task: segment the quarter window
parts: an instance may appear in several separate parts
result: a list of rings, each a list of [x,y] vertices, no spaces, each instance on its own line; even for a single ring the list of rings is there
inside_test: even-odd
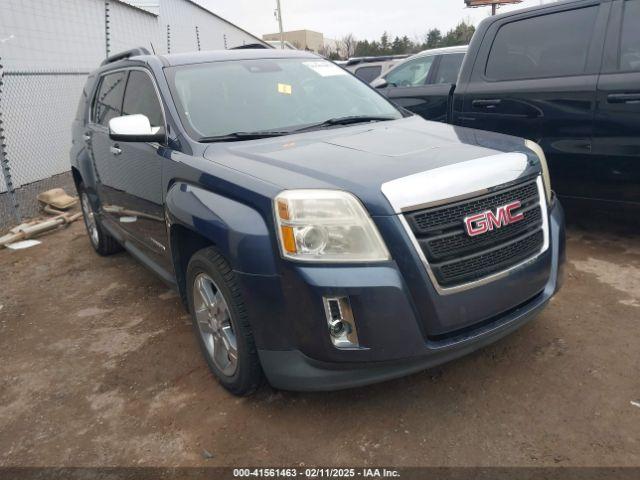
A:
[[[566,76],[583,74],[585,70],[587,55],[595,23],[598,7],[594,6],[575,10],[560,12],[508,23],[500,28],[493,44],[486,68],[486,76],[495,80],[509,80]]]
[[[117,72],[112,74],[108,74],[103,77],[99,88],[96,95],[93,112],[93,122],[102,125],[107,126],[110,119],[121,115],[121,108],[125,84],[126,72]]]
[[[435,56],[424,56],[407,62],[400,65],[394,70],[389,73],[385,78],[389,84],[401,87],[405,87],[425,85],[432,65],[434,60]]]
[[[640,0],[627,0],[625,3],[620,51],[620,71],[640,71]]]
[[[123,115],[143,114],[148,117],[151,125],[155,127],[164,125],[164,121],[162,111],[154,85],[148,74],[139,70],[132,70],[130,74],[127,82],[123,105]]]

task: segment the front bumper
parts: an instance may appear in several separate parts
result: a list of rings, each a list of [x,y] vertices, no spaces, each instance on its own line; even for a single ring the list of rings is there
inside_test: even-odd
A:
[[[565,253],[564,238],[564,214],[558,201],[551,206],[549,223],[550,245],[547,253],[532,264],[511,276],[459,296],[440,297],[424,275],[416,280],[417,274],[402,265],[419,265],[415,258],[407,258],[391,265],[350,268],[316,268],[296,267],[282,276],[281,288],[275,289],[271,283],[271,300],[263,300],[264,306],[271,305],[270,320],[266,324],[254,325],[259,354],[265,374],[274,388],[309,391],[341,389],[360,386],[403,376],[450,361],[492,343],[517,329],[541,311],[560,286]],[[330,342],[321,303],[323,295],[346,295],[351,298],[362,348],[357,350],[337,350]],[[440,334],[448,316],[456,318],[458,328],[450,334]],[[498,304],[498,314],[487,315],[490,304]],[[399,246],[402,253],[392,252],[394,259],[409,252]],[[473,311],[485,313],[474,319]],[[514,292],[529,292],[518,298]],[[499,292],[506,292],[507,298],[501,298]],[[256,318],[256,313],[250,312],[250,318]]]
[[[364,364],[342,363],[325,363],[310,358],[298,350],[282,351],[259,350],[260,359],[266,376],[273,387],[285,390],[306,391],[320,391],[337,390],[362,386],[401,377],[454,360],[492,343],[514,331],[531,319],[544,308],[548,299],[541,296],[508,318],[503,319],[479,331],[471,338],[464,338],[452,345],[439,349],[435,349],[425,356],[389,362],[373,362]]]

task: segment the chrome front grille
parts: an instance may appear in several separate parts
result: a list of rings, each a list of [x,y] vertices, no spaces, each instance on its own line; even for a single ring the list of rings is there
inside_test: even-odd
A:
[[[489,193],[472,198],[409,212],[402,214],[432,278],[440,289],[455,289],[508,270],[536,256],[546,249],[548,240],[546,213],[546,204],[540,177],[504,188],[494,189]],[[524,217],[521,221],[497,228],[482,235],[470,237],[465,230],[463,218],[477,213],[495,209],[514,201],[521,201],[521,207],[513,213],[522,213]]]

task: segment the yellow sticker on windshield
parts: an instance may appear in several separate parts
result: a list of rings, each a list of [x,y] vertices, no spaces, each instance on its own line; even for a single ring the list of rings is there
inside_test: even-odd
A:
[[[278,84],[278,92],[282,94],[292,95],[292,86],[287,84],[279,83]]]

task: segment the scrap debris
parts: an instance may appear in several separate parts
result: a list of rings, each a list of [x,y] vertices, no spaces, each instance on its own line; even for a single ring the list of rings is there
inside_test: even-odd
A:
[[[40,243],[36,241],[28,242],[23,242],[33,237],[55,229],[61,226],[66,226],[80,218],[83,214],[79,212],[74,213],[62,211],[69,209],[77,204],[78,199],[69,195],[61,188],[56,188],[39,194],[37,198],[42,207],[43,211],[54,216],[43,219],[25,222],[11,229],[8,234],[0,237],[0,248],[5,247],[16,249],[27,248]]]

